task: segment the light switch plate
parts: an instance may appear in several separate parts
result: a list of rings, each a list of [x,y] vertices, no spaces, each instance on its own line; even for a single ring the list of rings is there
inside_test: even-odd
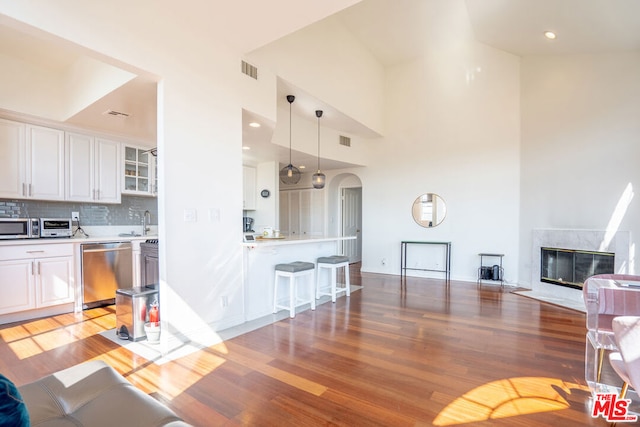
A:
[[[216,208],[210,208],[208,212],[209,214],[209,221],[212,222],[219,222],[221,218],[220,217],[220,209]]]
[[[185,209],[183,214],[184,218],[184,222],[196,222],[197,220],[197,213],[196,209]]]

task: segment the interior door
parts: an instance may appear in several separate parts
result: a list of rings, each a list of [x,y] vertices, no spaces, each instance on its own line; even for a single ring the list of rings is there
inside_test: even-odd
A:
[[[343,254],[349,257],[350,263],[360,262],[362,258],[362,242],[361,235],[362,213],[361,201],[362,199],[362,188],[343,188],[341,196],[342,202],[342,236],[356,236],[356,240],[347,240],[343,241]]]

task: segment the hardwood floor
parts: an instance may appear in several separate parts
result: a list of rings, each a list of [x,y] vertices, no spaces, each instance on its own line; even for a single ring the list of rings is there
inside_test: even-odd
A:
[[[89,359],[101,359],[111,364],[137,386],[173,408],[185,420],[197,426],[255,425],[260,426],[305,426],[328,425],[357,426],[495,425],[502,426],[575,426],[606,425],[605,420],[590,418],[589,395],[584,380],[585,315],[499,290],[498,286],[477,287],[475,283],[453,282],[447,287],[442,280],[408,278],[403,288],[397,275],[353,274],[352,283],[364,286],[348,297],[257,330],[159,366],[129,352],[97,333],[115,327],[114,309],[110,307],[0,327],[0,371],[20,385]]]

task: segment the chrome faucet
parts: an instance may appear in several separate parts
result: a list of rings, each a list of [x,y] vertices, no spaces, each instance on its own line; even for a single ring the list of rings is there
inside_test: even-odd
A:
[[[151,215],[149,211],[145,209],[145,211],[142,218],[142,226],[143,230],[142,231],[144,236],[146,236],[151,227],[149,227],[151,220]]]

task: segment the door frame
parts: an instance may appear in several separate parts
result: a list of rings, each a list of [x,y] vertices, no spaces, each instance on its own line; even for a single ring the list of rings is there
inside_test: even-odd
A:
[[[349,263],[362,262],[362,187],[340,187],[339,195],[340,199],[340,235],[343,237],[347,236],[346,229],[347,221],[350,221],[347,214],[349,213],[345,208],[345,198],[348,192],[358,192],[357,202],[354,206],[355,210],[356,224],[355,223],[356,235],[355,244],[351,245],[351,241],[342,240],[342,253],[349,257]]]

